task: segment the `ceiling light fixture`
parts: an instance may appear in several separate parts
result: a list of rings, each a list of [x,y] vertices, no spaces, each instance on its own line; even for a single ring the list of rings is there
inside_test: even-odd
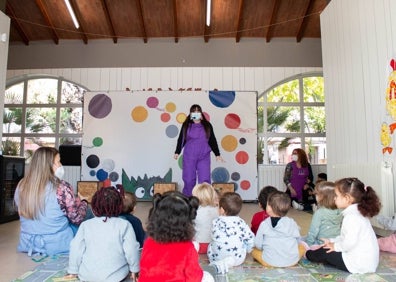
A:
[[[77,30],[79,28],[79,24],[76,17],[74,12],[70,4],[69,0],[64,0],[70,15]]]
[[[210,26],[211,16],[211,0],[207,0],[206,11],[206,25],[209,26]]]

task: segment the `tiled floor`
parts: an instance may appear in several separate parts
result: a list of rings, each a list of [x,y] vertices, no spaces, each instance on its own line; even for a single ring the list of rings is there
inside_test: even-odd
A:
[[[37,266],[37,263],[33,261],[25,254],[16,252],[16,248],[19,234],[19,221],[12,221],[12,222],[0,224],[0,282],[10,281],[20,276],[26,272],[33,269]],[[311,217],[308,213],[292,210],[288,214],[295,219],[301,227],[301,233],[305,234],[309,227]],[[254,203],[245,203],[241,212],[241,216],[249,225],[252,215],[259,210],[258,205]],[[151,204],[150,202],[139,202],[136,209],[135,214],[137,216],[145,223]]]

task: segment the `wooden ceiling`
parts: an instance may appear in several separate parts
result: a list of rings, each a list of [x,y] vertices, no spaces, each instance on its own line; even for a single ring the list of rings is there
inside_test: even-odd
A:
[[[66,6],[64,0],[6,0],[5,7],[5,12],[11,19],[10,42],[28,45],[32,42],[49,40],[55,44],[68,40],[79,40],[87,45],[92,40],[107,39],[116,43],[124,39],[139,39],[148,44],[150,39],[163,38],[171,40],[176,43],[185,38],[201,38],[206,42],[220,38],[234,38],[237,43],[249,38],[261,38],[267,42],[271,42],[274,38],[294,38],[298,43],[305,38],[320,38],[320,15],[330,0],[211,0],[211,25],[206,27],[206,0],[70,0],[80,25],[79,29],[75,28]]]

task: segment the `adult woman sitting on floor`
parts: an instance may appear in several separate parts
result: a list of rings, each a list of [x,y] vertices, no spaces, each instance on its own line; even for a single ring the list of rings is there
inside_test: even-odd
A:
[[[87,201],[75,197],[73,190],[69,183],[61,180],[63,176],[64,172],[60,159],[59,153],[55,148],[47,147],[40,147],[35,152],[32,158],[29,170],[26,175],[19,183],[14,195],[14,199],[18,209],[21,225],[20,238],[17,250],[20,252],[27,252],[29,256],[35,253],[50,255],[69,252],[69,246],[73,236],[73,228],[81,223],[86,216],[88,205]]]

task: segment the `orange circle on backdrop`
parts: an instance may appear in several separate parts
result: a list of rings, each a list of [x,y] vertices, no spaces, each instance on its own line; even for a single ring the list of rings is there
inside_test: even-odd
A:
[[[185,116],[187,115],[183,113],[179,113],[178,115],[177,113],[176,120],[177,122],[181,124],[185,121],[187,116]]]
[[[248,190],[251,186],[251,185],[250,181],[246,180],[242,180],[244,181],[241,181],[240,186],[242,190]]]
[[[224,150],[230,152],[234,151],[237,147],[238,146],[238,142],[237,139],[233,136],[231,135],[227,135],[222,138],[221,145]]]
[[[237,163],[242,164],[246,164],[248,162],[249,158],[249,157],[248,153],[244,151],[241,151],[236,154],[235,158],[237,162]]]
[[[168,122],[170,119],[170,115],[167,113],[162,113],[161,116],[161,121],[164,122]]]
[[[142,122],[146,120],[148,116],[148,111],[142,106],[137,106],[132,110],[131,115],[132,119],[136,122]]]
[[[176,110],[176,105],[172,102],[170,102],[166,104],[165,109],[166,111],[172,113]]]

